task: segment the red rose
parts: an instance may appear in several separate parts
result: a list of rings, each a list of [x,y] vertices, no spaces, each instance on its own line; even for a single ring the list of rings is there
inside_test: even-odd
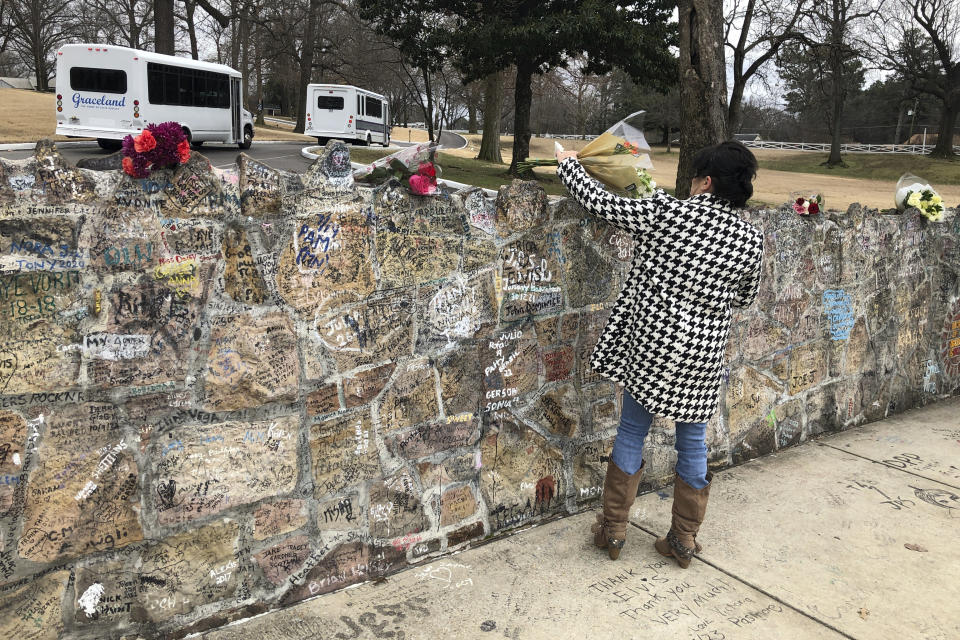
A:
[[[181,164],[185,164],[189,160],[191,153],[190,149],[190,145],[188,141],[184,139],[178,143],[177,147],[177,151],[179,158]]]
[[[804,203],[804,198],[800,197],[798,199],[797,197],[796,203],[797,205],[801,205],[801,207]]]
[[[808,211],[809,211],[809,214],[817,214],[819,211],[819,206],[817,202],[813,201],[811,201]]]
[[[148,130],[144,130],[141,134],[134,138],[134,148],[136,152],[143,153],[150,151],[156,147],[157,142],[152,133]]]
[[[136,177],[135,171],[132,158],[128,157],[124,157],[122,160],[122,167],[125,173],[131,176]]]

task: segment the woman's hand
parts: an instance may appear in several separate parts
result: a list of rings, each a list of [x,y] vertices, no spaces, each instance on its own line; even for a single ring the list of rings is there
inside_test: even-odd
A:
[[[572,157],[577,159],[578,155],[576,151],[561,151],[556,154],[556,159],[558,163],[563,161],[564,159]]]

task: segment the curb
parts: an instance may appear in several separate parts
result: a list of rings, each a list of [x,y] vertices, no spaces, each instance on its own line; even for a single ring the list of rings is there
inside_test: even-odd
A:
[[[493,197],[497,196],[498,192],[490,189],[482,188],[467,184],[443,179],[437,179],[438,184],[439,184],[459,190],[467,188],[480,188],[486,196]],[[301,149],[301,155],[307,159],[312,160],[316,160],[319,156],[310,150],[320,148],[314,145],[313,147],[305,147]],[[366,164],[352,162],[353,169],[359,169],[369,166]]]
[[[37,142],[27,142],[23,143],[10,143],[0,144],[0,151],[8,151],[31,150],[36,148]],[[54,141],[54,144],[59,147],[76,147],[80,148],[89,147],[99,148],[98,143],[94,141]]]

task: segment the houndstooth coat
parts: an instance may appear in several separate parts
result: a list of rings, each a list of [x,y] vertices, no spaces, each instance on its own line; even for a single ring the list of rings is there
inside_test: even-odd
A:
[[[711,194],[701,194],[681,201],[661,191],[641,200],[619,197],[607,191],[588,175],[577,160],[569,157],[560,164],[558,175],[571,194],[587,211],[632,234],[636,243],[631,271],[594,350],[590,364],[595,371],[624,386],[637,401],[651,412],[681,422],[706,423],[718,407],[724,360],[732,307],[749,306],[757,296],[762,268],[763,234],[759,229],[737,216],[728,202]]]

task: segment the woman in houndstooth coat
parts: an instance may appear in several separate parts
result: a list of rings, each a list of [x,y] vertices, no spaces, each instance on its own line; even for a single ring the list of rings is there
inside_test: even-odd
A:
[[[727,142],[700,151],[695,158],[690,198],[681,201],[661,191],[640,201],[611,194],[587,174],[572,152],[560,154],[558,175],[571,194],[587,211],[630,233],[636,241],[632,268],[590,360],[595,371],[624,386],[624,399],[620,425],[607,469],[604,490],[604,511],[594,528],[596,544],[616,560],[625,541],[626,521],[642,475],[642,446],[654,414],[675,420],[677,461],[672,526],[666,537],[656,542],[657,550],[686,567],[697,547],[695,537],[704,516],[711,479],[706,467],[705,427],[718,405],[732,306],[747,307],[756,299],[762,270],[763,232],[736,215],[752,194],[757,165],[753,154],[738,142]]]

